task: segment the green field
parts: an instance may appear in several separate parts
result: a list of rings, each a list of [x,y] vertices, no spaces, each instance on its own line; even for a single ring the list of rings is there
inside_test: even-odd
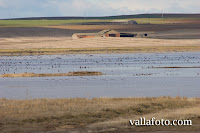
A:
[[[153,24],[166,24],[179,23],[181,22],[192,21],[190,22],[195,21],[200,21],[200,18],[138,18],[134,19],[131,20],[135,20],[138,24],[148,24],[146,23]]]
[[[36,27],[47,26],[51,26],[60,25],[68,23],[76,23],[91,22],[104,22],[107,20],[0,20],[0,27]]]
[[[54,26],[61,25],[69,23],[75,23],[92,22],[109,22],[117,19],[105,19],[107,20],[99,19],[81,19],[79,20],[0,20],[0,27],[33,27],[50,26]],[[180,23],[180,21],[200,21],[200,18],[136,18],[132,19],[120,19],[123,20],[134,20],[138,22],[138,24],[159,24],[176,23]]]

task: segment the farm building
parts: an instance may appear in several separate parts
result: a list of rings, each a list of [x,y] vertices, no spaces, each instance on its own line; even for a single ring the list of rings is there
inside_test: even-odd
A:
[[[103,30],[97,33],[77,33],[73,34],[72,39],[76,39],[87,38],[104,37],[134,37],[141,38],[146,37],[149,35],[145,33],[140,33],[124,32],[120,32],[113,30]]]
[[[111,22],[116,23],[123,25],[127,25],[138,24],[136,21],[132,20],[115,20]]]
[[[120,32],[118,32],[114,30],[103,30],[98,33],[77,33],[73,34],[72,39],[76,39],[87,38],[102,37],[120,37]]]
[[[72,39],[76,39],[87,38],[92,38],[97,37],[97,34],[93,33],[75,33],[74,35],[73,33]]]
[[[97,33],[103,37],[120,37],[120,32],[118,32],[114,30],[102,30],[104,31],[99,31],[101,32]]]

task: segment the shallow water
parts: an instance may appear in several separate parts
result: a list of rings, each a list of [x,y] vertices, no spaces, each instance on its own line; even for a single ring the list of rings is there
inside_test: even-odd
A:
[[[175,69],[151,68],[154,67],[200,67],[200,52],[195,52],[193,53],[156,53],[134,54],[96,54],[60,55],[28,56],[0,56],[0,74],[9,73],[22,73],[26,72],[43,73],[65,73],[73,71],[99,71],[104,73],[106,75],[98,76],[61,77],[24,78],[0,78],[0,98],[18,99],[35,98],[68,98],[81,97],[85,98],[104,97],[130,97],[175,96],[200,97],[200,68],[183,68]]]

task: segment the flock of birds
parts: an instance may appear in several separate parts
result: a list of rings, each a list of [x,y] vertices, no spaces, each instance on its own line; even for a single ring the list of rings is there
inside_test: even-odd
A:
[[[126,74],[132,74],[132,76],[145,76],[160,75],[164,74],[174,76],[172,75],[177,75],[176,70],[168,69],[160,71],[154,72],[152,68],[154,67],[167,66],[181,66],[185,65],[194,66],[200,65],[200,56],[177,55],[175,56],[163,54],[152,54],[148,55],[142,54],[137,54],[105,55],[100,55],[63,55],[57,56],[53,55],[47,56],[17,56],[13,57],[5,56],[0,56],[0,74],[15,73],[26,73],[24,72],[33,73],[66,73],[72,71],[100,71],[108,75],[113,73],[114,75],[119,74],[123,74],[123,70],[129,72]],[[198,72],[195,74],[200,75]]]
[[[20,90],[26,89],[25,94],[26,99],[30,97],[30,89],[32,93],[35,89],[37,91],[33,93],[33,96],[37,95],[39,96],[45,97],[49,95],[52,96],[52,90],[54,94],[54,90],[50,87],[61,89],[61,96],[64,92],[70,96],[75,94],[79,95],[76,88],[80,89],[81,96],[87,94],[93,95],[90,88],[92,86],[98,87],[111,88],[113,86],[119,89],[123,88],[127,83],[130,90],[135,84],[139,84],[144,82],[143,78],[148,77],[148,84],[150,81],[153,85],[157,80],[153,80],[150,78],[159,77],[174,77],[178,76],[180,77],[187,73],[186,76],[200,76],[200,68],[182,69],[158,69],[152,67],[181,66],[200,66],[200,55],[174,54],[116,54],[100,54],[88,55],[82,54],[84,55],[62,55],[26,56],[0,56],[0,75],[10,73],[65,73],[73,71],[98,71],[104,73],[105,75],[96,77],[96,76],[87,77],[83,76],[77,77],[46,77],[42,79],[42,83],[40,77],[39,79],[35,78],[29,82],[29,79],[25,80],[23,78],[15,81],[23,81],[21,82],[10,82],[10,80],[13,81],[13,79],[7,80],[7,78],[1,81],[1,76],[0,79],[1,83],[4,83],[6,87],[8,82],[12,88],[20,87],[24,87]],[[39,95],[36,88],[44,88],[42,94],[40,91]],[[35,80],[38,83],[35,86]],[[34,83],[34,89],[31,88]],[[89,83],[84,85],[83,83]],[[50,90],[46,90],[47,87]],[[82,88],[85,91],[81,91]],[[85,89],[89,87],[89,89]]]

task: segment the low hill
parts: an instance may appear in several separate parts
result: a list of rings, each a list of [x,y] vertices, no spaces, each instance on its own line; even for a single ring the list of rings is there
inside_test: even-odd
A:
[[[200,14],[162,14],[164,15],[160,14],[139,14],[137,15],[127,15],[111,16],[95,17],[74,17],[76,16],[72,17],[34,17],[24,18],[20,18],[6,19],[9,20],[66,20],[83,19],[124,19],[141,18],[162,18],[163,15],[165,19],[166,18],[200,18]]]

